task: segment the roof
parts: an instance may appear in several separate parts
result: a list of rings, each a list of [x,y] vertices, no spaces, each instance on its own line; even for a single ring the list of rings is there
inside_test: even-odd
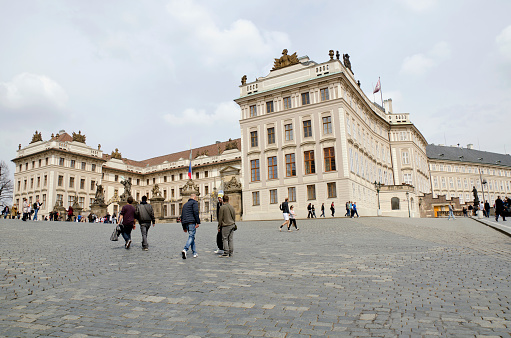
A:
[[[455,161],[470,162],[479,164],[498,165],[511,167],[511,156],[508,154],[501,154],[465,148],[428,144],[426,148],[426,152],[429,159]]]
[[[62,142],[69,142],[73,141],[73,137],[68,134],[65,131],[64,133],[55,135],[54,137],[49,140],[54,140]]]

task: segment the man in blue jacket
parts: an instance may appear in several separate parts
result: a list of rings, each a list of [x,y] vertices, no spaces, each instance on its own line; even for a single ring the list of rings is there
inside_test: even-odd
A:
[[[190,246],[192,251],[194,258],[199,257],[196,250],[195,239],[196,229],[198,228],[200,223],[198,203],[196,194],[191,194],[189,200],[183,205],[181,217],[181,221],[184,232],[188,232],[189,237],[182,251],[182,258],[185,259],[187,258],[187,251]]]

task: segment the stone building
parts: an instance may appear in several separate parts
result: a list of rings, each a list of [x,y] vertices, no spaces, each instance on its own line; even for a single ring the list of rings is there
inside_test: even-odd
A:
[[[377,215],[379,196],[382,215],[418,216],[417,195],[430,191],[425,138],[410,121],[407,114],[393,114],[391,100],[385,102],[386,109],[372,102],[361,89],[354,76],[347,53],[343,62],[330,51],[330,59],[322,63],[317,63],[304,56],[288,55],[285,49],[281,58],[275,60],[275,66],[269,74],[249,83],[244,75],[240,89],[240,97],[236,100],[241,110],[243,198],[244,220],[281,218],[279,204],[288,196],[299,216],[303,216],[309,203],[313,203],[318,211],[323,202],[328,210],[333,202],[338,212],[343,214],[346,201],[356,201],[360,215]],[[384,185],[377,196],[375,181]],[[404,208],[403,200],[410,207]]]

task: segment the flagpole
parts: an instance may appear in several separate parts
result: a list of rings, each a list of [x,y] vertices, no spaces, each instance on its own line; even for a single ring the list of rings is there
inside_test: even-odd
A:
[[[373,102],[375,102],[374,88],[376,88],[372,85],[374,84],[370,84],[373,86],[371,87],[373,90]]]
[[[379,78],[380,86],[380,90],[381,98],[382,108],[384,108],[382,95],[382,91],[381,87],[382,89],[380,77]]]

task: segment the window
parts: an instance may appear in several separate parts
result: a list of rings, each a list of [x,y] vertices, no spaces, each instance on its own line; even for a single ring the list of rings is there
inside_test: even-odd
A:
[[[255,160],[251,160],[251,182],[260,181],[260,173],[259,160],[257,159]]]
[[[329,100],[329,92],[328,88],[324,88],[320,90],[321,97],[321,101],[324,101]]]
[[[250,117],[254,117],[257,116],[257,112],[256,105],[252,105],[251,107],[250,105]]]
[[[403,164],[409,164],[409,156],[408,152],[402,152],[402,160]]]
[[[43,194],[42,197],[42,205],[45,205],[46,203],[46,194]]]
[[[258,142],[257,131],[252,131],[254,132],[250,132],[251,140],[251,147],[256,147],[258,146]]]
[[[311,122],[310,120],[306,120],[308,121],[303,121],[304,138],[305,137],[312,137]]]
[[[183,175],[181,172],[179,175],[179,179],[182,180],[183,179]]]
[[[81,165],[81,170],[86,170],[86,162],[82,162]]]
[[[209,194],[209,186],[206,185],[205,188],[205,195]]]
[[[57,194],[56,199],[59,205],[63,205],[63,195],[61,194]]]
[[[450,189],[453,189],[454,187],[454,182],[452,177],[450,177],[449,180],[449,185]],[[476,181],[479,183],[479,180]]]
[[[400,210],[400,202],[399,198],[395,197],[394,196],[391,200],[391,209],[394,210]]]
[[[63,177],[64,176],[60,175],[58,177],[58,186],[63,186]]]
[[[171,175],[171,181],[174,181],[175,180],[175,176],[173,175]],[[138,182],[138,178],[137,181]],[[137,183],[137,184],[138,184],[139,183]]]
[[[75,168],[76,161],[75,160],[71,160],[70,163],[70,168]]]
[[[346,117],[346,126],[348,134],[351,135],[350,121],[349,117]]]
[[[114,181],[117,182],[119,178],[119,176],[117,175],[114,176]]]
[[[296,189],[295,187],[291,187],[289,188],[288,189],[288,194],[289,202],[296,202]]]
[[[307,194],[308,200],[315,200],[316,198],[316,196],[315,185],[307,185]]]
[[[208,178],[209,173],[207,172],[209,171],[205,171],[204,173],[204,177],[207,178]]]
[[[32,177],[30,180],[30,188],[33,189],[34,187],[34,180]]]
[[[196,172],[196,179],[199,179],[199,172]],[[154,184],[154,180],[153,178],[153,182]]]
[[[41,179],[40,177],[37,177],[37,188],[39,188],[40,187],[40,183]]]
[[[305,170],[305,174],[314,174],[315,172],[315,168],[314,151],[312,150],[310,151],[305,151],[304,154]]]
[[[332,127],[331,118],[329,115],[328,117],[324,117],[322,118],[323,122],[323,133],[324,135],[333,133],[332,132]]]
[[[163,196],[166,201],[167,198],[167,191],[165,188],[163,191]]]
[[[49,158],[46,158],[45,161],[46,165],[50,164],[49,163]]]
[[[164,182],[167,182],[167,176],[162,177],[164,178]]]
[[[81,208],[84,208],[85,198],[86,197],[79,197],[79,204]]]
[[[277,191],[276,189],[272,189],[271,191],[270,189],[270,204],[274,204],[278,203],[277,195]]]
[[[268,144],[274,144],[275,142],[275,128],[273,127],[267,129],[268,137]]]
[[[261,205],[260,204],[259,192],[257,190],[256,192],[252,192],[253,206]]]
[[[284,109],[288,109],[292,108],[291,103],[291,98],[289,97],[285,97],[287,98],[283,98],[284,105]]]
[[[438,179],[436,176],[434,179],[434,187],[437,188],[438,188]]]
[[[171,189],[171,198],[174,198],[175,196],[175,189]]]
[[[270,102],[266,102],[266,107],[267,113],[271,113],[274,112],[274,106],[273,101],[268,101]]]
[[[44,175],[44,186],[47,186],[47,175]]]
[[[27,181],[25,178],[24,183],[24,189],[26,192],[27,188]]]
[[[85,189],[85,179],[81,179],[80,182],[80,189]]]
[[[95,186],[96,182],[93,180],[92,182],[91,180],[90,190],[95,190]]]
[[[96,164],[92,164],[91,167],[91,171],[95,172],[96,170]]]
[[[325,166],[325,171],[334,171],[336,170],[335,161],[335,155],[333,146],[328,148],[324,148]]]
[[[295,154],[287,154],[285,155],[286,159],[286,176],[289,177],[296,176],[295,156]]]
[[[271,157],[268,157],[268,178],[271,179],[276,179],[278,178],[277,169],[277,157],[275,156]]]
[[[59,164],[60,166],[64,166],[64,158],[60,158],[59,160]]]
[[[412,185],[412,174],[408,173],[404,173],[406,174],[403,174],[403,179],[404,183],[411,185]]]
[[[294,140],[293,139],[293,128],[292,124],[287,124],[283,127],[285,127],[285,140],[288,141]]]
[[[74,188],[74,177],[70,177],[69,180],[69,188]]]
[[[306,105],[310,104],[310,100],[309,93],[302,93],[301,96],[302,101],[302,105]]]
[[[40,158],[38,161],[38,167],[41,167],[42,161]]]
[[[335,182],[333,183],[327,183],[328,197],[329,198],[335,198],[337,197],[336,192],[336,184]]]

